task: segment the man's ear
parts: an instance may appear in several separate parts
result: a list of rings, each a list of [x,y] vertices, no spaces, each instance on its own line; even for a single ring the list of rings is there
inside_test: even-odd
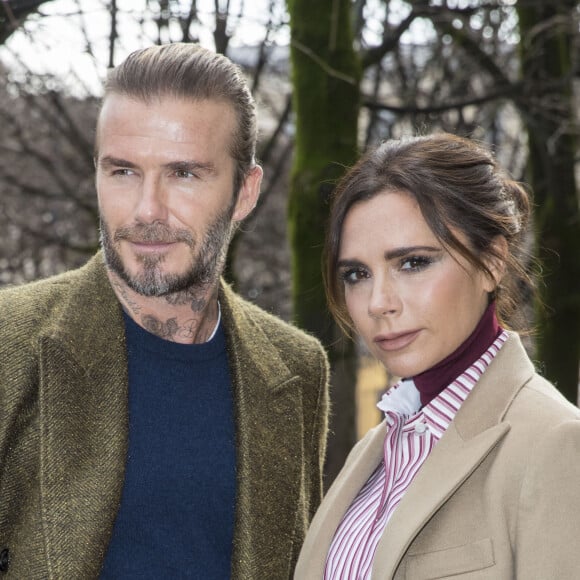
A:
[[[487,292],[493,292],[500,284],[506,270],[506,263],[509,252],[508,243],[504,236],[498,235],[492,242],[489,250],[486,255],[485,264],[491,273],[492,277],[486,276],[486,284],[489,286],[485,288]]]
[[[240,189],[232,218],[235,221],[242,221],[249,215],[256,205],[260,194],[260,189],[263,173],[261,166],[255,165],[248,173],[245,178]]]

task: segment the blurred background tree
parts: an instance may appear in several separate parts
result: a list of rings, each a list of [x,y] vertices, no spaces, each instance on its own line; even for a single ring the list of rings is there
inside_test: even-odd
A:
[[[328,465],[328,483],[360,432],[355,431],[355,367],[364,350],[341,339],[326,314],[319,273],[321,245],[328,199],[336,179],[362,150],[386,138],[444,130],[486,141],[515,178],[529,181],[535,191],[536,211],[529,242],[544,268],[545,282],[540,286],[545,308],[536,310],[537,334],[527,343],[539,366],[570,400],[577,401],[580,348],[580,217],[578,193],[579,165],[578,146],[580,3],[570,0],[324,0],[308,3],[302,0],[172,0],[52,0],[48,1],[2,0],[0,12],[0,284],[21,283],[82,264],[98,246],[97,219],[92,166],[92,140],[101,82],[107,70],[139,46],[176,41],[197,42],[226,54],[244,69],[260,108],[260,157],[267,173],[260,206],[238,234],[230,256],[229,275],[241,293],[267,309],[312,331],[324,341],[333,358],[333,418]],[[530,305],[521,305],[522,313],[534,313]]]
[[[291,265],[293,317],[295,323],[321,338],[329,353],[332,374],[331,395],[334,410],[330,423],[332,437],[329,442],[326,470],[327,481],[332,481],[342,466],[346,452],[356,442],[356,401],[355,397],[356,363],[353,343],[341,336],[326,308],[321,269],[321,250],[324,238],[324,223],[333,186],[347,167],[357,161],[357,135],[359,104],[360,63],[354,47],[350,0],[290,0],[292,76],[295,134],[294,158],[290,191],[288,218],[292,260]]]

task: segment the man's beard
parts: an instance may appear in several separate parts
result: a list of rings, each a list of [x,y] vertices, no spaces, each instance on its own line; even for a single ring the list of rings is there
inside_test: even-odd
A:
[[[181,293],[191,297],[210,288],[217,280],[222,273],[233,228],[231,219],[234,208],[232,204],[210,224],[205,235],[199,244],[192,233],[185,229],[173,229],[162,223],[140,224],[118,228],[111,240],[111,233],[104,218],[100,214],[100,239],[107,267],[113,272],[134,291],[142,296],[153,297],[169,296]],[[166,255],[138,255],[137,260],[142,266],[142,270],[134,275],[128,272],[117,249],[120,240],[129,240],[135,242],[158,242],[162,243],[177,242],[185,243],[190,249],[191,261],[183,273],[165,273],[162,268]],[[178,297],[174,296],[172,301],[179,302]]]

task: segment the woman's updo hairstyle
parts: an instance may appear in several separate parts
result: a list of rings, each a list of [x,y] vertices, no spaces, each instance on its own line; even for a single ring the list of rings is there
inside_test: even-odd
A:
[[[330,310],[343,328],[352,330],[352,322],[345,307],[343,283],[339,280],[337,266],[344,220],[349,210],[354,204],[368,200],[383,192],[408,192],[415,199],[428,225],[443,246],[456,251],[478,269],[491,276],[486,263],[493,259],[505,262],[505,273],[493,296],[496,300],[498,318],[504,327],[523,330],[526,320],[522,306],[533,293],[533,283],[527,271],[528,258],[526,237],[531,208],[530,196],[524,187],[510,178],[500,166],[488,148],[471,140],[450,134],[443,133],[388,141],[369,151],[351,168],[338,184],[334,194],[328,226],[324,256],[325,287]],[[493,243],[498,236],[503,236],[507,243],[507,253],[502,257]],[[452,231],[463,233],[469,242],[464,245]]]

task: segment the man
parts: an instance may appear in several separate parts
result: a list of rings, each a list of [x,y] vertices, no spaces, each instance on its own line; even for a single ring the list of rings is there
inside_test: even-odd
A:
[[[232,230],[255,208],[263,170],[254,161],[256,137],[254,102],[237,68],[226,58],[193,45],[174,44],[136,52],[109,75],[97,126],[95,164],[103,249],[80,270],[0,293],[0,572],[17,579],[172,578],[267,580],[290,577],[307,525],[321,497],[321,468],[325,445],[327,402],[327,361],[318,341],[240,299],[220,278]]]

